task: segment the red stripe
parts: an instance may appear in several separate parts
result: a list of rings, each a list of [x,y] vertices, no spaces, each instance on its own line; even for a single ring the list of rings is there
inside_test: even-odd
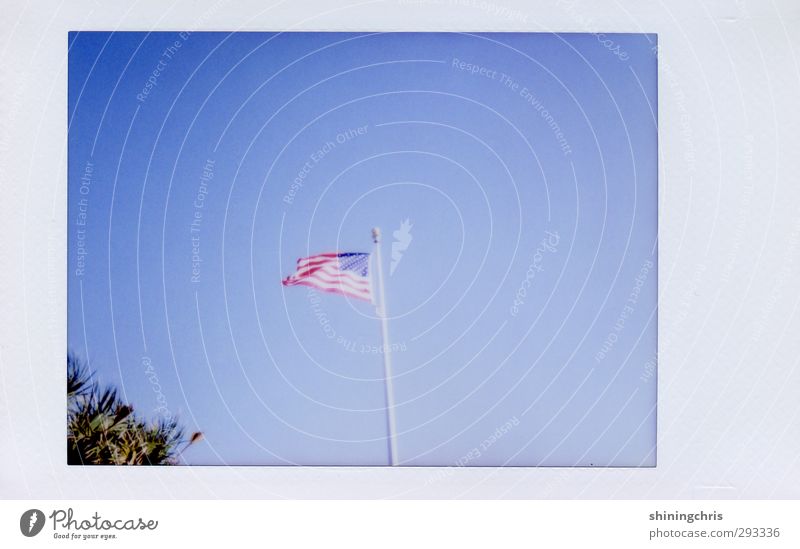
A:
[[[309,276],[298,276],[294,275],[286,279],[290,282],[305,280],[318,280],[323,283],[332,284],[341,284],[359,290],[369,290],[371,286],[368,280],[355,280],[347,275],[329,276],[323,273],[317,273]]]
[[[298,277],[302,277],[312,275],[323,267],[317,266],[313,266],[311,267],[306,267],[300,268],[291,276]]]
[[[325,273],[316,273],[309,276],[301,276],[293,275],[285,279],[285,283],[289,284],[304,280],[318,280],[323,283],[332,284],[343,284],[358,290],[367,290],[371,288],[371,285],[368,280],[360,279],[354,279],[348,275],[344,275],[330,276]]]
[[[328,253],[326,254],[320,254],[303,258],[298,258],[297,263],[298,265],[304,262],[306,263],[316,261],[330,261],[334,259],[338,259],[339,253]]]
[[[330,264],[327,262],[322,262],[324,263],[303,266],[298,268],[294,275],[295,276],[304,276],[308,274],[311,274],[321,269],[330,268],[335,271],[339,271],[338,262],[334,264]]]
[[[326,260],[320,261],[307,263],[302,265],[298,265],[295,272],[301,272],[305,269],[310,269],[310,268],[330,266],[331,267],[338,270],[339,268],[339,264],[338,260]]]
[[[336,267],[326,265],[324,266],[310,267],[302,269],[298,269],[292,276],[298,278],[309,276],[315,276],[318,274],[323,274],[330,277],[345,277],[349,278],[355,282],[362,282],[369,283],[366,277],[352,271],[343,271]]]
[[[303,279],[286,285],[301,285],[311,287],[327,293],[335,293],[369,301],[371,301],[371,294],[366,291],[357,292],[353,290],[348,291],[347,289],[321,286],[307,279]]]

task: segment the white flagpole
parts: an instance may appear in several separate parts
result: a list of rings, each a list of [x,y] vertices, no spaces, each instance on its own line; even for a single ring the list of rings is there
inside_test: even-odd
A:
[[[372,231],[373,240],[375,244],[375,255],[376,271],[378,282],[379,304],[377,311],[380,318],[383,344],[382,351],[384,362],[385,388],[387,411],[388,445],[389,451],[390,465],[395,466],[398,462],[396,440],[395,407],[394,400],[390,345],[388,333],[388,317],[385,294],[381,253],[381,232],[379,227],[374,227]]]

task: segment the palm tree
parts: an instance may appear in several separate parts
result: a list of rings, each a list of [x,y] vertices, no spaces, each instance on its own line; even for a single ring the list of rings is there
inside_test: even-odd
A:
[[[181,454],[186,448],[202,439],[202,433],[194,432],[188,440],[184,438],[184,428],[174,419],[162,420],[149,424],[135,414],[132,406],[126,403],[120,398],[116,389],[110,386],[101,386],[93,379],[93,374],[85,363],[70,351],[67,356],[67,397],[68,443],[67,460],[69,465],[173,465],[178,463]]]

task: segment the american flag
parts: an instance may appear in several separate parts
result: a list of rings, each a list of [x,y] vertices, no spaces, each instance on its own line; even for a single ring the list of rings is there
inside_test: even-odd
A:
[[[369,253],[324,253],[297,260],[296,272],[282,281],[283,286],[303,285],[328,292],[337,293],[356,298],[372,301],[372,292],[369,274]]]

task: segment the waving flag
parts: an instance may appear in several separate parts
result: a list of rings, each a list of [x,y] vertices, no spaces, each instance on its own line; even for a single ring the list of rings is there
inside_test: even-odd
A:
[[[369,253],[324,253],[297,260],[296,272],[282,281],[284,286],[304,285],[328,292],[340,294],[369,301],[373,301],[371,282],[369,275]]]

